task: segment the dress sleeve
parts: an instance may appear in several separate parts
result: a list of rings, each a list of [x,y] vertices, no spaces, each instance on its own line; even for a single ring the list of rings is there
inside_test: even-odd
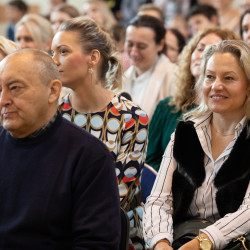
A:
[[[146,156],[147,143],[148,129],[148,118],[145,113],[145,112],[138,108],[134,108],[137,109],[133,111],[136,115],[132,116],[126,120],[124,125],[125,127],[122,136],[121,140],[121,144],[116,160],[116,168],[118,181],[118,185],[120,194],[121,206],[127,211],[129,210],[137,188],[139,185],[139,180]]]
[[[250,232],[250,183],[249,183],[247,191],[242,204],[237,211],[233,213],[227,214],[222,218],[218,220],[212,225],[202,230],[201,231],[207,234],[212,241],[214,245],[214,249],[223,249],[230,241],[239,237],[240,236]]]
[[[155,182],[150,196],[148,197],[144,208],[143,227],[145,241],[148,248],[152,248],[156,242],[162,239],[167,238],[172,244],[173,238],[173,222],[172,218],[173,210],[173,201],[171,189],[172,187],[172,179],[173,173],[177,166],[176,161],[173,156],[174,134],[172,134],[172,138],[167,147],[163,156],[162,162]]]

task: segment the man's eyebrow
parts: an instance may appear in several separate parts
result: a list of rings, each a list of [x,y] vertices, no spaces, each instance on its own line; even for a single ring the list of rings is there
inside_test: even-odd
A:
[[[8,85],[8,86],[14,83],[21,82],[19,80],[15,79],[8,81],[6,85]]]

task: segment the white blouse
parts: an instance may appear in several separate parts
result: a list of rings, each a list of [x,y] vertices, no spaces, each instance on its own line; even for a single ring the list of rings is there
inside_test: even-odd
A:
[[[211,134],[210,125],[211,115],[204,117],[195,119],[195,128],[202,147],[205,154],[204,162],[206,171],[206,176],[202,185],[195,191],[193,200],[189,208],[188,215],[197,216],[201,218],[205,218],[215,223],[200,231],[207,234],[213,243],[215,249],[220,249],[227,245],[230,241],[238,236],[250,231],[250,183],[243,202],[238,211],[226,215],[221,219],[219,215],[215,199],[217,189],[214,185],[214,180],[217,173],[229,155],[234,144],[241,132],[246,121],[246,117],[243,118],[235,128],[235,136],[220,156],[214,161],[212,156],[211,143]],[[143,223],[144,231],[144,235],[147,247],[152,248],[155,243],[161,239],[166,238],[172,243],[173,239],[173,223],[172,219],[173,207],[173,201],[171,189],[172,187],[172,179],[173,173],[177,167],[177,163],[173,156],[174,134],[173,132],[170,142],[167,147],[163,156],[162,163],[150,196],[149,196],[145,205]]]

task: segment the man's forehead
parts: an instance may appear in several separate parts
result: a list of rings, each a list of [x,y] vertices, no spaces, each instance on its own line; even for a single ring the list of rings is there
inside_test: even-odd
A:
[[[23,57],[19,55],[16,56],[7,58],[5,59],[7,60],[0,62],[0,79],[5,81],[9,81],[14,78],[16,79],[23,78],[30,78],[31,76],[34,78],[36,74],[33,73],[38,71],[36,70],[37,64],[32,60],[30,60],[27,56]]]

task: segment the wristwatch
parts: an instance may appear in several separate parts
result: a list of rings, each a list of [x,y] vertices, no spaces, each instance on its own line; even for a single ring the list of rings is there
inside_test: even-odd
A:
[[[199,235],[195,238],[199,240],[200,244],[200,249],[203,250],[211,250],[212,248],[212,242],[207,238],[203,236],[205,235]]]

